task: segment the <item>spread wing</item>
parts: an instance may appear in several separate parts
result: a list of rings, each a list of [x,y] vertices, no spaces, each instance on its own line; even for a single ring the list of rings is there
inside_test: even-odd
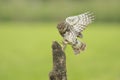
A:
[[[80,33],[81,32],[86,28],[88,24],[92,23],[92,22],[94,19],[94,17],[92,13],[88,12],[75,16],[73,16],[66,18],[66,22],[74,27],[72,29],[76,32]]]

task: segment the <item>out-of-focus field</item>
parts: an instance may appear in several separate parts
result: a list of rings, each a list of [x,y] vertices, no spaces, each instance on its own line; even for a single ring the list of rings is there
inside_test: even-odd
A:
[[[55,23],[0,23],[0,80],[48,80],[48,74],[52,68],[52,62],[51,47],[52,41],[56,40],[60,42],[61,42],[62,39],[60,35],[58,34]],[[90,25],[84,32],[84,36],[82,40],[87,43],[87,48],[85,52],[81,52],[81,54],[76,56],[73,53],[72,49],[69,45],[66,50],[67,62],[67,70],[68,80],[120,80],[120,29],[120,24],[108,24],[100,23],[102,24],[98,24]]]
[[[88,11],[92,11],[96,16],[96,21],[99,22],[120,22],[120,9],[119,11],[120,5],[120,0],[61,0],[63,1],[55,0],[0,0],[0,21],[35,21],[33,22],[40,21],[58,21],[64,19],[66,17],[80,14]]]

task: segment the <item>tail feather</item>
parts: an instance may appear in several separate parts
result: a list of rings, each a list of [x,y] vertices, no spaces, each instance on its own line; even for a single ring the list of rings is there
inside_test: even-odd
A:
[[[73,50],[75,55],[80,54],[80,52],[85,50],[86,44],[82,42],[78,41],[77,42],[77,43],[72,45]]]

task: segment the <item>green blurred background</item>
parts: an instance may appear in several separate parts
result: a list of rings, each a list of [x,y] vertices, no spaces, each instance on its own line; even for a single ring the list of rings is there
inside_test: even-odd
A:
[[[89,27],[83,32],[84,36],[82,40],[83,41],[87,44],[87,46],[86,50],[79,55],[75,56],[73,53],[72,49],[69,45],[65,52],[66,52],[67,60],[67,72],[68,80],[120,80],[120,42],[119,44],[120,38],[120,0],[60,0],[6,0],[0,0],[0,80],[48,80],[49,78],[48,74],[52,69],[52,60],[51,47],[52,41],[56,40],[61,43],[62,38],[59,34],[56,28],[57,24],[68,16],[75,15],[86,12],[86,11],[90,11],[94,12],[96,18],[93,24],[89,25]]]

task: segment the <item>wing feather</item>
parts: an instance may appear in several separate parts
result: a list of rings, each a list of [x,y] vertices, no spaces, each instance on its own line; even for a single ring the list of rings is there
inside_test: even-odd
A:
[[[66,18],[66,22],[71,25],[73,26],[73,31],[78,33],[83,31],[84,29],[85,31],[85,27],[86,28],[88,24],[92,23],[94,19],[93,13],[87,12],[82,14],[81,14],[77,16],[74,16]]]

